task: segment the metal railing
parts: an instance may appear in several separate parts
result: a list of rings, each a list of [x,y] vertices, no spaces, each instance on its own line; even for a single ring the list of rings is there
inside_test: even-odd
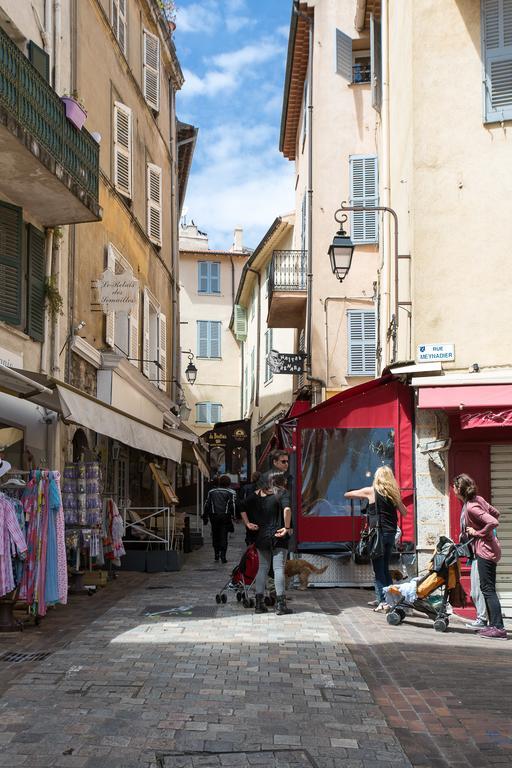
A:
[[[269,277],[269,298],[273,291],[306,291],[307,259],[307,251],[297,250],[275,250],[272,257],[271,266]]]
[[[367,83],[371,82],[371,68],[370,64],[362,63],[355,63],[352,68],[352,83]]]
[[[99,196],[99,145],[85,129],[78,131],[66,117],[64,105],[58,95],[44,78],[33,66],[4,31],[0,29],[0,103],[21,126],[27,130],[78,183],[97,200]]]

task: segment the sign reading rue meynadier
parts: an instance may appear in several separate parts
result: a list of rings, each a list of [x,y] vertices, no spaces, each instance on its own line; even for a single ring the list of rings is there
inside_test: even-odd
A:
[[[302,374],[304,369],[304,354],[292,354],[280,353],[273,349],[268,355],[268,364],[273,374]]]
[[[417,362],[432,362],[436,361],[440,362],[445,361],[455,361],[455,351],[454,344],[441,343],[439,344],[435,344],[419,345],[417,348]]]
[[[139,281],[131,273],[127,272],[120,274],[115,274],[110,270],[106,270],[96,283],[99,296],[99,301],[104,313],[115,312],[128,312],[137,305],[139,297]]]

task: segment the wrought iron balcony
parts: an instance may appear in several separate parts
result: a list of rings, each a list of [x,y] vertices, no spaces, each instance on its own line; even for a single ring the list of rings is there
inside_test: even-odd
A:
[[[47,226],[98,220],[102,216],[99,204],[99,146],[85,129],[78,131],[66,117],[64,107],[58,95],[4,31],[0,29],[0,195],[3,190],[12,202],[25,208]]]
[[[268,286],[268,297],[269,307],[267,323],[269,327],[294,328],[301,326],[305,309],[306,299],[307,252],[299,250],[275,250],[272,257]]]

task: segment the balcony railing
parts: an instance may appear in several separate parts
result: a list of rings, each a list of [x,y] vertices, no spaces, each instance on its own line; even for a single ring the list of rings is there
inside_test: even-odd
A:
[[[275,250],[273,253],[269,278],[269,298],[274,291],[288,291],[293,292],[306,291],[307,251],[295,250]]]
[[[97,201],[99,193],[99,146],[85,129],[77,130],[66,118],[63,104],[58,95],[21,52],[4,31],[0,29],[0,105],[47,150],[56,162],[88,193]]]

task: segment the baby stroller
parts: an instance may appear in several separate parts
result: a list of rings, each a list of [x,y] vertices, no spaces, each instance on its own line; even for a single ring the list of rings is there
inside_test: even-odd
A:
[[[427,574],[410,582],[392,585],[385,589],[387,603],[393,605],[387,616],[387,622],[391,625],[398,626],[405,620],[408,610],[412,608],[424,614],[433,620],[434,629],[439,632],[445,632],[449,625],[448,602],[455,607],[465,607],[466,597],[460,581],[460,558],[469,556],[468,544],[455,544],[449,537],[441,536],[439,540]],[[440,588],[444,588],[440,600],[436,603],[430,598],[434,592]]]
[[[259,560],[257,550],[254,544],[250,544],[243,554],[239,563],[232,571],[230,580],[223,587],[215,596],[215,600],[219,604],[227,602],[227,594],[228,590],[234,590],[237,602],[241,602],[245,608],[253,608],[255,605],[255,601],[251,594],[258,570],[259,566]],[[265,596],[265,603],[272,606],[275,602],[275,598],[271,596]]]

